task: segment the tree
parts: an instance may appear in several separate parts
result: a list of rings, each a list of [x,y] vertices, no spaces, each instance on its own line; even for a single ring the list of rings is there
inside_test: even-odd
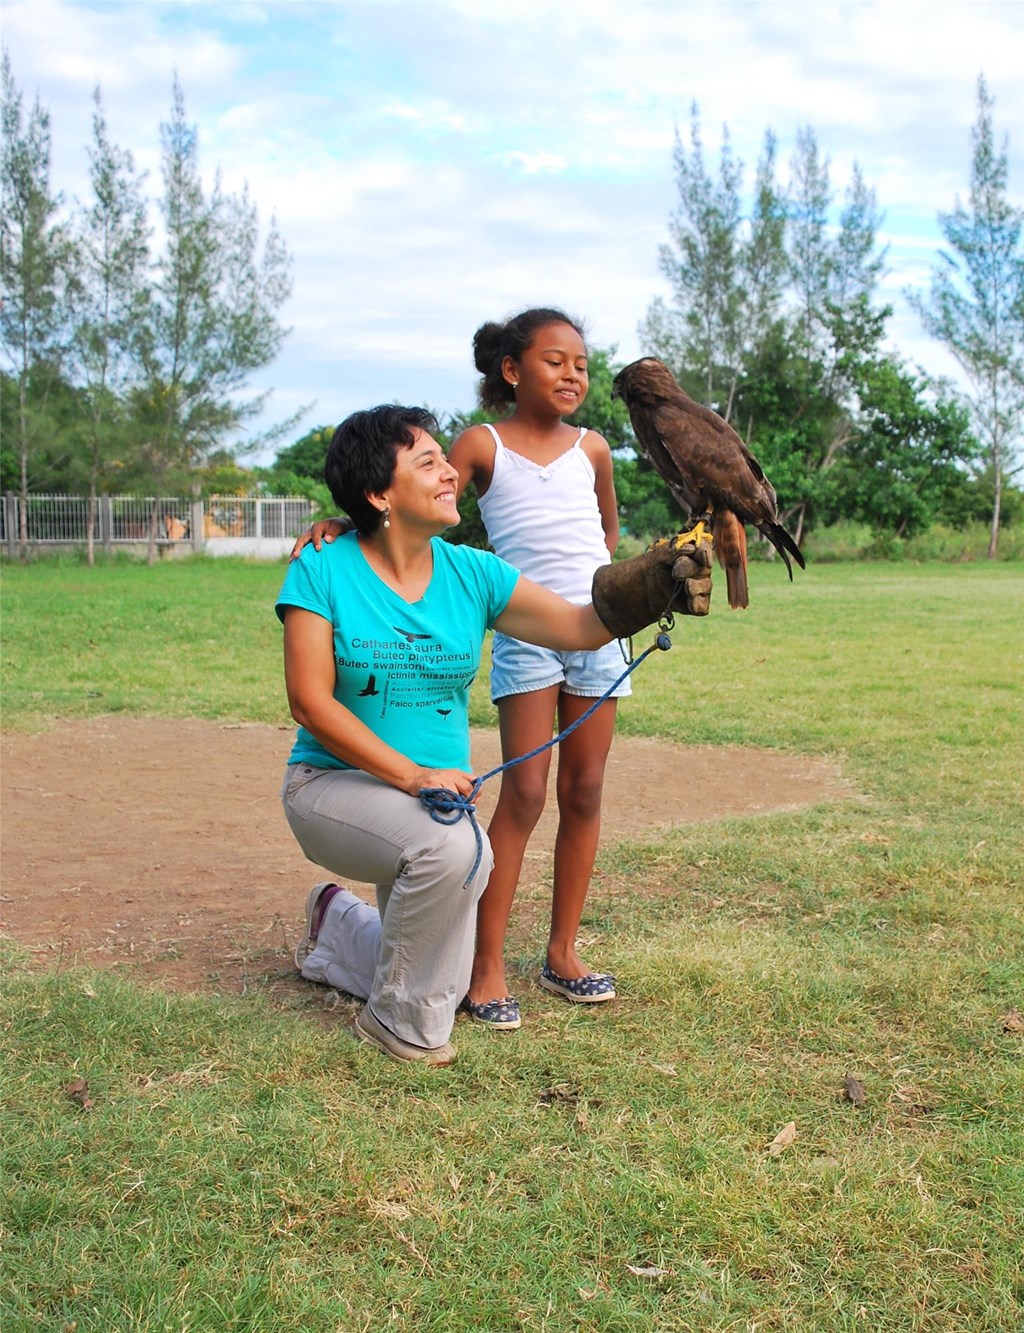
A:
[[[875,198],[855,161],[840,213],[837,235],[829,234],[834,201],[828,158],[821,156],[813,129],[801,128],[790,167],[788,251],[795,307],[790,328],[791,346],[783,350],[788,363],[788,414],[782,438],[769,442],[767,463],[783,441],[800,459],[799,475],[791,468],[793,489],[786,488],[783,508],[799,543],[809,517],[814,514],[830,488],[827,474],[856,435],[860,391],[871,368],[877,363],[891,306],[874,307],[873,294],[884,271],[885,251],[877,251],[877,231],[881,221]]]
[[[615,374],[621,363],[615,365],[616,345],[605,348],[588,346],[588,391],[584,402],[573,415],[567,418],[568,423],[577,427],[585,426],[604,436],[613,452],[633,448],[635,441],[627,409],[622,399],[612,399],[612,386]]]
[[[892,358],[884,358],[865,371],[860,391],[861,411],[849,445],[828,477],[826,520],[852,519],[908,537],[950,517],[964,502],[962,496],[969,479],[967,468],[979,451],[965,410],[943,387],[911,372]]]
[[[287,331],[278,322],[277,313],[290,293],[290,259],[273,219],[260,254],[258,215],[245,189],[239,197],[223,194],[218,179],[207,199],[199,173],[197,132],[186,120],[183,92],[175,77],[171,119],[161,126],[164,192],[161,204],[167,245],[160,259],[139,346],[143,378],[132,399],[147,433],[139,456],[156,494],[172,480],[183,481],[205,456],[260,411],[266,396],[244,397],[248,376],[273,360]],[[154,505],[150,523],[149,560],[155,559],[157,511]]]
[[[722,397],[719,373],[736,361],[738,289],[737,257],[740,216],[739,186],[742,167],[733,160],[727,128],[723,133],[718,184],[712,179],[705,165],[698,109],[695,102],[691,108],[690,147],[687,152],[677,131],[673,153],[680,203],[668,226],[672,245],[661,246],[659,266],[672,288],[674,308],[671,312],[659,303],[653,313],[654,326],[650,330],[662,345],[671,347],[675,364],[694,381],[695,390],[706,402]]]
[[[70,289],[71,311],[71,352],[86,423],[85,473],[88,491],[87,556],[90,566],[94,560],[94,538],[98,488],[105,467],[129,448],[130,423],[125,409],[129,390],[138,376],[136,349],[137,329],[147,310],[148,228],[140,178],[135,173],[131,155],[116,148],[109,142],[99,87],[94,92],[93,143],[90,151],[92,202],[77,218],[76,267]]]
[[[329,517],[335,514],[336,508],[324,479],[324,465],[327,451],[335,428],[331,425],[320,425],[312,428],[292,444],[278,451],[270,467],[255,469],[260,489],[269,494],[303,496],[313,504],[316,517]]]
[[[335,427],[330,425],[322,425],[311,428],[299,440],[277,451],[271,472],[308,478],[323,483],[326,455]]]
[[[983,77],[978,78],[978,117],[971,136],[973,148],[969,202],[965,206],[958,197],[952,212],[939,214],[939,224],[949,249],[938,252],[940,263],[933,269],[929,294],[908,293],[928,332],[948,348],[966,374],[970,386],[969,407],[994,484],[988,555],[993,560],[997,554],[1003,485],[1017,470],[1009,467],[1015,442],[1020,438],[1024,413],[1024,253],[1020,247],[1024,211],[1009,202],[1007,140],[998,151],[994,139],[992,100]]]
[[[731,390],[741,366],[741,310],[744,294],[742,267],[743,228],[747,225],[741,210],[742,163],[734,160],[728,126],[723,126],[717,181],[706,166],[698,105],[692,104],[688,149],[676,130],[673,156],[679,203],[668,224],[670,243],[660,246],[659,267],[672,291],[671,305],[657,297],[639,329],[642,345],[665,360],[688,393],[730,415]]]
[[[685,389],[720,412],[727,421],[733,417],[737,388],[760,339],[777,317],[786,270],[784,244],[785,206],[775,183],[775,138],[768,131],[758,164],[753,207],[745,219],[741,208],[742,164],[732,157],[728,128],[724,127],[717,184],[705,166],[697,104],[692,107],[689,153],[684,148],[677,132],[673,157],[680,203],[668,226],[672,243],[661,248],[658,265],[672,288],[673,306],[656,299],[640,329],[642,342],[669,363]]]
[[[7,51],[2,59],[2,155],[0,165],[0,327],[4,355],[17,388],[16,437],[20,501],[19,552],[22,560],[27,559],[27,504],[30,458],[48,437],[46,409],[49,388],[58,380],[61,354],[63,271],[68,255],[66,230],[57,217],[61,199],[49,188],[51,145],[49,114],[37,99],[25,118],[21,93],[15,83]]]
[[[704,167],[696,107],[689,154],[677,142],[674,156],[681,203],[669,226],[673,245],[661,248],[661,268],[672,285],[674,305],[655,301],[640,331],[644,346],[669,364],[685,389],[733,423],[769,470],[797,539],[829,489],[826,474],[853,436],[859,386],[867,367],[876,361],[890,308],[873,305],[874,290],[884,269],[885,254],[875,245],[880,213],[856,163],[836,228],[829,165],[809,127],[799,130],[788,189],[783,191],[776,182],[776,140],[766,132],[748,211],[744,215],[742,168],[732,158],[726,133],[717,185]]]

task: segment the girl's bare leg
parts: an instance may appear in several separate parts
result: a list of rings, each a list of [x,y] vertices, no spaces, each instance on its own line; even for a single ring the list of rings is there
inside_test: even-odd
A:
[[[595,714],[560,744],[557,779],[559,822],[555,845],[552,914],[547,956],[548,965],[557,975],[570,979],[582,978],[591,972],[576,953],[576,940],[597,851],[600,832],[603,780],[616,719],[616,700],[606,700]],[[592,706],[594,700],[562,693],[559,697],[559,729],[563,730]]]
[[[498,800],[488,829],[495,865],[477,910],[476,950],[469,995],[478,1005],[508,995],[504,956],[507,928],[527,843],[544,808],[552,750],[548,751],[503,773]],[[497,701],[503,760],[518,757],[551,739],[559,694],[558,685],[546,689],[509,696]]]

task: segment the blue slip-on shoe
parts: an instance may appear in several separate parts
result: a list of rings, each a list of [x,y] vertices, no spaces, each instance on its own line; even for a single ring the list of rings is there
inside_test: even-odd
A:
[[[549,965],[545,964],[539,978],[539,985],[573,1003],[597,1003],[607,1001],[616,997],[615,978],[612,974],[589,974],[583,978],[571,979],[564,978],[553,972]]]
[[[495,1030],[504,1031],[518,1030],[521,1026],[521,1015],[518,1001],[510,996],[482,1003],[475,1003],[467,993],[459,1006],[475,1021],[483,1024]]]

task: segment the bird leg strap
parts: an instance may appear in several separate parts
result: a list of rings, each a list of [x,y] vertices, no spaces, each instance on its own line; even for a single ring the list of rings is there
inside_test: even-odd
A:
[[[696,542],[684,540],[686,533],[677,538],[655,542],[641,555],[600,567],[595,573],[592,586],[592,600],[596,613],[615,638],[627,638],[649,625],[666,621],[670,626],[673,613],[702,616],[708,614],[711,594],[711,539],[706,533]]]

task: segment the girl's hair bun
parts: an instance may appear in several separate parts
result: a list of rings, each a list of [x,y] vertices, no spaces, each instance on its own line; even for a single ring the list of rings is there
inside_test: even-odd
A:
[[[500,350],[506,326],[490,321],[479,327],[473,337],[474,364],[477,370],[484,375],[493,367],[496,359],[500,360]]]

